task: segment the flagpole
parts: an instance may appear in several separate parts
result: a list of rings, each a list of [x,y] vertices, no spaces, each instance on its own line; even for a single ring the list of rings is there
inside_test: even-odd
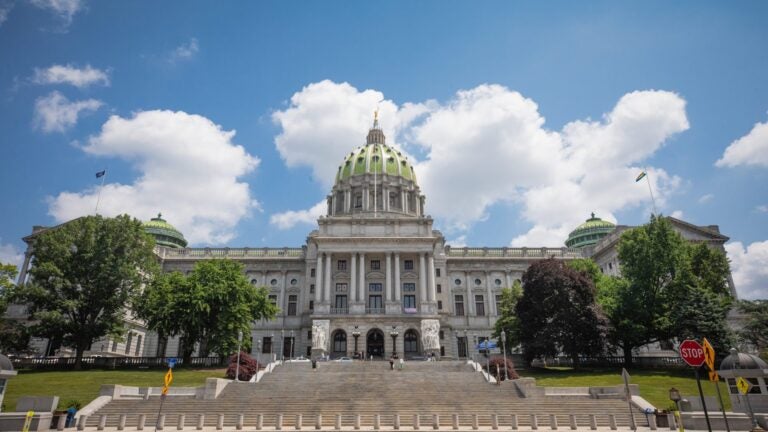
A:
[[[97,201],[95,209],[95,214],[98,215],[98,209],[100,201],[101,193],[102,192],[106,176],[106,170],[104,170],[104,175],[101,176],[102,179],[97,198]]]
[[[653,214],[656,215],[658,214],[655,202],[655,200],[650,182],[650,177],[647,170],[644,166],[644,172],[647,174],[645,175],[647,182],[650,196],[652,201],[653,209]]]

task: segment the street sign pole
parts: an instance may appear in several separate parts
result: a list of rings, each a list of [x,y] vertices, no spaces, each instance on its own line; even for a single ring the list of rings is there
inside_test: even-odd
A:
[[[695,374],[703,410],[704,410],[705,418],[707,425],[708,432],[712,432],[712,429],[710,421],[702,388],[701,384],[700,375],[700,366],[695,369]]]
[[[622,368],[622,377],[624,381],[625,387],[625,392],[629,410],[629,414],[630,426],[631,429],[637,431],[637,426],[634,417],[632,405],[632,397],[629,385],[630,376],[625,368]]]
[[[715,353],[714,349],[707,338],[702,338],[702,346],[705,357],[705,362],[709,371],[709,379],[715,383],[716,389],[727,432],[731,432],[725,408],[719,386],[719,376],[717,373],[715,366]]]

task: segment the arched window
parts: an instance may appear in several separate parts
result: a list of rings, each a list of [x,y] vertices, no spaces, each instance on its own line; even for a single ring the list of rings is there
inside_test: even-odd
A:
[[[416,331],[412,329],[410,329],[405,332],[404,337],[404,351],[406,355],[413,355],[418,354],[419,350],[418,345],[418,335]]]
[[[346,355],[347,349],[347,335],[343,330],[339,330],[334,333],[333,338],[333,344],[332,351],[335,356],[342,356]]]

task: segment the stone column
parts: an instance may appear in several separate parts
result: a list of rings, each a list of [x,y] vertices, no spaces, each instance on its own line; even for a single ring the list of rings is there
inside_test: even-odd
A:
[[[336,214],[337,200],[337,194],[336,192],[332,192],[331,203],[330,215],[334,215]]]
[[[370,211],[372,210],[369,205],[370,198],[369,195],[369,190],[367,186],[364,186],[362,191],[363,195],[363,210],[366,211]]]
[[[365,268],[366,270],[365,261],[365,254],[361,252],[360,255],[359,276],[358,297],[359,301],[365,302]]]
[[[356,259],[357,261],[356,253],[352,253],[350,256],[350,285],[349,289],[351,300],[351,302],[357,302],[357,288],[356,272],[357,264]]]
[[[400,269],[400,257],[399,253],[394,253],[394,278],[395,296],[395,300],[399,302],[401,301],[401,292]]]
[[[419,303],[426,302],[427,300],[427,282],[426,275],[427,277],[427,272],[424,253],[419,253]]]
[[[403,188],[401,191],[401,209],[403,212],[407,212],[407,204],[406,199],[407,195],[405,190]]]
[[[389,188],[382,185],[383,210],[385,211],[389,211]]]
[[[391,301],[393,296],[392,295],[392,289],[391,266],[391,254],[387,251],[385,260],[386,264],[385,269],[386,270],[385,277],[385,295],[386,301]]]
[[[509,272],[505,272],[505,279],[507,289],[512,287],[512,282],[511,273]]]
[[[331,271],[332,253],[326,254],[325,270],[324,274],[325,282],[324,281],[325,289],[324,293],[325,297],[324,301],[330,303],[331,293]]]
[[[32,246],[28,246],[25,253],[24,261],[19,274],[18,281],[18,285],[21,286],[26,283],[27,276],[29,269],[32,254],[31,247]]]
[[[317,262],[316,266],[315,297],[315,305],[319,304],[322,300],[323,286],[323,254],[318,251]]]
[[[497,314],[495,310],[495,298],[493,295],[491,276],[490,272],[486,272],[487,298],[488,296],[487,305],[487,309],[489,317]]]
[[[429,274],[428,272],[429,282],[429,301],[433,302],[437,302],[436,295],[436,284],[435,275],[434,256],[430,252],[428,259],[428,268]]]
[[[467,316],[475,316],[474,307],[474,300],[472,297],[472,292],[470,282],[470,276],[469,272],[465,272],[466,292],[467,297],[467,301],[466,306]]]
[[[279,299],[279,307],[283,316],[287,316],[286,293],[286,287],[287,271],[283,270],[281,279],[282,279],[280,288]]]

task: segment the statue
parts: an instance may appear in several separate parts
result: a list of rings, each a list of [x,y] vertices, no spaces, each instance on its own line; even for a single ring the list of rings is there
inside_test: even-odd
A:
[[[439,334],[440,325],[439,320],[433,319],[426,319],[421,321],[422,344],[424,351],[435,351],[440,349]]]
[[[329,320],[314,320],[312,328],[312,349],[315,350],[327,351],[327,344],[329,327],[330,323]]]

